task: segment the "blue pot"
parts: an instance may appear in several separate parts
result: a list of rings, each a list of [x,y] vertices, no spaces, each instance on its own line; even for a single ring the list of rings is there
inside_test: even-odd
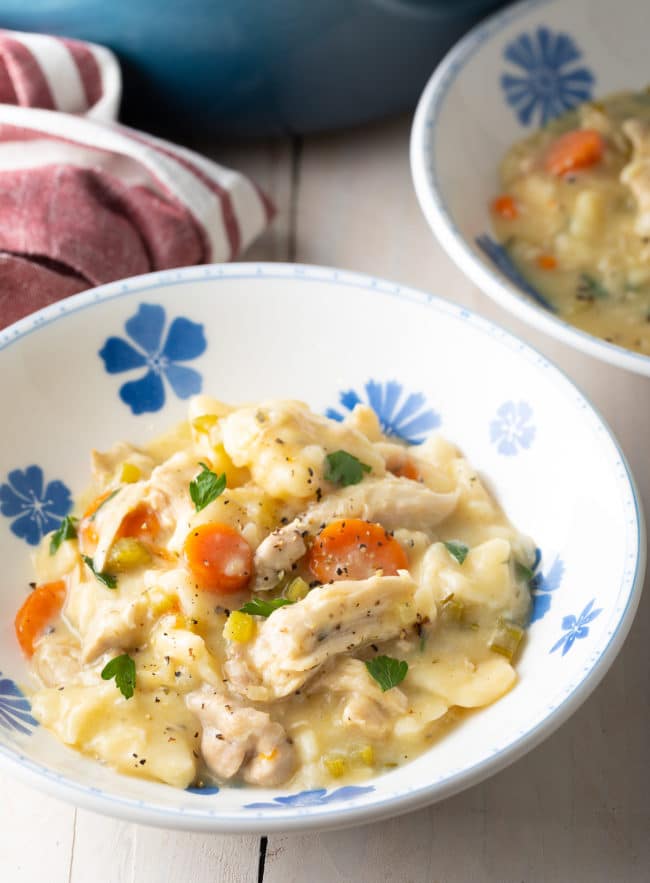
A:
[[[60,34],[101,43],[116,51],[124,72],[123,118],[134,124],[163,131],[259,135],[309,132],[361,123],[412,107],[429,74],[446,50],[478,19],[503,2],[499,0],[182,0],[0,0],[0,24],[7,28]]]

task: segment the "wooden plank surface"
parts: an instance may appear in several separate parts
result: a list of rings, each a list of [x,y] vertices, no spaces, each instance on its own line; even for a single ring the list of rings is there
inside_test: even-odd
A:
[[[267,838],[263,878],[266,883],[329,883],[335,881],[408,883],[412,881],[510,883],[546,881],[619,881],[633,883],[650,880],[650,766],[647,743],[650,730],[650,597],[647,592],[623,651],[597,691],[565,726],[536,750],[489,781],[436,806],[386,822],[347,831],[297,836],[277,835]],[[207,153],[253,175],[275,201],[279,213],[273,226],[244,257],[251,260],[294,260],[347,267],[429,290],[469,306],[516,332],[560,365],[590,397],[617,434],[637,478],[646,509],[650,511],[650,471],[647,448],[650,431],[650,383],[579,354],[509,317],[468,282],[437,245],[421,214],[413,192],[408,163],[408,119],[404,118],[354,131],[296,141],[201,145]],[[0,832],[0,881],[11,883],[159,883],[258,881],[260,838],[199,835],[161,831],[118,822],[73,809],[1,776],[0,787],[4,796]]]

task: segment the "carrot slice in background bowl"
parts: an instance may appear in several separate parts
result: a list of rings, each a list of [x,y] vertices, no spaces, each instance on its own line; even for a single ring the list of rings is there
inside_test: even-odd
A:
[[[595,165],[602,160],[605,148],[605,141],[601,134],[595,130],[589,129],[579,129],[566,132],[550,145],[544,156],[543,163],[545,169],[552,174],[560,177],[569,173]]]

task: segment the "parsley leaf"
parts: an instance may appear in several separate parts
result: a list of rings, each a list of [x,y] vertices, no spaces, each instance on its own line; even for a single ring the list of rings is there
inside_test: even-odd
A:
[[[109,573],[96,571],[93,560],[90,556],[82,555],[82,558],[84,562],[92,572],[98,581],[104,584],[108,589],[115,589],[117,586],[117,578]]]
[[[295,603],[286,598],[279,598],[267,600],[260,598],[254,598],[246,603],[240,608],[240,612],[246,613],[252,615],[267,617],[278,608]]]
[[[127,653],[114,658],[108,662],[101,672],[102,679],[107,680],[115,678],[116,685],[127,700],[133,696],[136,683],[136,669],[135,662]]]
[[[364,473],[370,473],[371,467],[361,462],[354,456],[343,450],[340,450],[326,455],[326,467],[324,476],[327,481],[345,486],[357,484],[362,481]]]
[[[448,541],[443,543],[447,550],[456,560],[461,566],[466,558],[470,548],[465,544],[459,541]]]
[[[578,294],[578,299],[585,299],[589,300],[598,299],[604,299],[609,297],[609,292],[598,279],[586,273],[581,273],[580,276],[577,290]]]
[[[533,579],[535,575],[533,571],[528,567],[518,561],[515,561],[515,574],[518,581],[529,583]]]
[[[371,676],[375,679],[381,688],[382,693],[396,686],[403,681],[406,676],[409,667],[407,662],[399,660],[384,655],[365,662],[366,667]]]
[[[111,493],[102,500],[91,515],[89,517],[88,521],[94,521],[96,518],[98,512],[109,502],[118,494],[121,488],[117,488]]]
[[[77,538],[76,526],[78,519],[70,516],[65,516],[61,522],[59,528],[55,531],[50,540],[49,549],[49,554],[52,556],[57,552],[62,542],[68,540]]]
[[[202,470],[191,482],[189,488],[191,498],[195,506],[197,513],[203,509],[222,494],[226,487],[227,480],[225,472],[219,476],[210,470],[206,463],[200,462]]]

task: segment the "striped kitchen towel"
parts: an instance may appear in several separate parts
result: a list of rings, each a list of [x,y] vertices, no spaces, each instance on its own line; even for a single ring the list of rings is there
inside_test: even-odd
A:
[[[114,55],[103,47],[64,38],[0,30],[0,327],[65,296],[99,284],[153,270],[232,259],[239,255],[266,226],[274,211],[268,199],[249,179],[190,150],[115,123],[121,88],[120,70]]]

